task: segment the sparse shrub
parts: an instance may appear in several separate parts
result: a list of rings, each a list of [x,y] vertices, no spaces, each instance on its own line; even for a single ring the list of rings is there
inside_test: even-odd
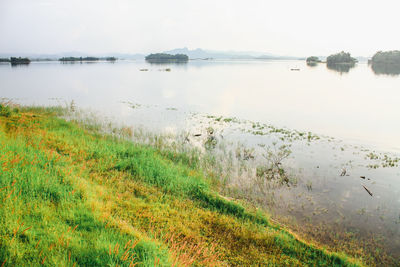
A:
[[[11,116],[12,112],[9,106],[7,106],[0,104],[0,116],[9,117]]]

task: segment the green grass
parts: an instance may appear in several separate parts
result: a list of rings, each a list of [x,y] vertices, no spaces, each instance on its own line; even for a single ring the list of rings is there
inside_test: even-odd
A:
[[[307,265],[318,266],[361,266],[360,261],[340,253],[333,253],[297,238],[286,229],[270,222],[267,215],[248,208],[243,204],[227,200],[212,190],[212,179],[204,176],[191,156],[158,150],[149,146],[128,141],[108,135],[101,134],[93,128],[58,118],[63,110],[56,108],[24,108],[17,110],[6,109],[2,106],[0,114],[0,266],[35,266],[43,264],[49,266],[152,266],[282,266]]]

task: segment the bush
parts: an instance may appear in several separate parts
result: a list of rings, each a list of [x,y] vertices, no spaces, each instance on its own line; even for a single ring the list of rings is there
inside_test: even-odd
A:
[[[0,116],[9,117],[10,117],[12,113],[10,108],[7,106],[0,104]]]

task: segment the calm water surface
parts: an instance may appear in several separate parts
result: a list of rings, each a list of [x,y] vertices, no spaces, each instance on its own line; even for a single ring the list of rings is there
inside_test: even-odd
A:
[[[283,216],[291,216],[299,222],[330,224],[334,227],[340,225],[342,230],[356,232],[365,236],[376,235],[383,236],[384,247],[394,255],[400,255],[400,171],[398,165],[382,167],[385,155],[394,159],[400,156],[400,76],[393,72],[378,75],[366,64],[359,64],[354,68],[340,72],[326,68],[324,63],[311,68],[301,61],[192,61],[183,65],[151,65],[141,61],[121,61],[114,63],[61,64],[57,62],[32,63],[28,66],[11,67],[7,64],[0,64],[0,97],[13,99],[21,103],[47,105],[75,101],[78,107],[83,107],[132,125],[142,125],[148,128],[176,132],[183,130],[193,131],[199,121],[222,131],[226,139],[241,142],[256,149],[261,144],[270,145],[273,140],[279,140],[280,135],[254,135],[254,122],[328,136],[312,142],[305,140],[290,141],[293,152],[286,163],[299,179],[296,187],[276,189],[275,195],[279,200],[272,209],[274,213]],[[217,116],[234,117],[241,119],[241,124],[230,124],[215,120],[206,114]],[[369,158],[370,153],[380,156],[379,160]],[[189,129],[186,120],[195,117]],[[372,197],[364,190],[363,184],[373,193]],[[347,171],[346,175],[340,176],[343,169]]]
[[[400,114],[400,76],[376,75],[367,64],[360,64],[346,73],[328,70],[324,64],[314,67],[307,67],[303,61],[193,61],[185,65],[165,66],[149,65],[144,62],[122,62],[112,63],[75,64],[61,64],[57,62],[33,63],[28,66],[12,67],[8,64],[0,65],[0,97],[15,98],[32,103],[43,104],[48,103],[48,98],[61,98],[68,101],[74,100],[79,106],[111,111],[119,117],[122,113],[120,101],[128,101],[144,104],[168,106],[217,115],[234,116],[244,119],[271,123],[276,125],[349,139],[360,140],[382,146],[388,149],[400,150],[400,124],[396,123]],[[171,72],[159,71],[164,68],[171,68]],[[300,71],[291,71],[292,68],[300,68]],[[145,68],[149,71],[138,71]]]

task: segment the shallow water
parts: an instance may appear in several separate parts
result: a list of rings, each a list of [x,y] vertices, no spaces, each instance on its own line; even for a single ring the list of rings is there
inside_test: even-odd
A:
[[[279,216],[290,216],[299,222],[320,223],[340,226],[341,230],[357,232],[363,235],[378,235],[383,237],[385,247],[394,255],[399,256],[400,246],[400,170],[398,166],[400,155],[400,125],[397,121],[400,114],[400,75],[376,75],[367,64],[359,64],[348,72],[339,72],[329,69],[323,64],[311,68],[301,61],[193,61],[183,65],[151,65],[141,61],[121,61],[116,63],[62,64],[55,62],[32,63],[28,66],[11,67],[7,64],[0,64],[0,97],[9,98],[21,103],[38,104],[64,104],[74,101],[77,106],[92,110],[110,118],[127,124],[164,132],[178,133],[183,130],[189,132],[191,140],[196,141],[193,135],[199,133],[206,137],[205,129],[210,126],[216,129],[218,142],[235,143],[240,142],[249,148],[254,148],[256,156],[249,164],[255,167],[262,163],[260,144],[270,146],[274,142],[291,145],[291,156],[282,163],[297,179],[297,185],[275,189],[275,201],[273,205],[266,200],[263,204]],[[309,130],[319,138],[307,138]],[[238,180],[232,179],[230,184],[237,184]],[[373,193],[371,197],[363,186]],[[347,174],[339,176],[345,168]],[[301,71],[290,71],[297,67]],[[298,131],[306,132],[300,136]]]

